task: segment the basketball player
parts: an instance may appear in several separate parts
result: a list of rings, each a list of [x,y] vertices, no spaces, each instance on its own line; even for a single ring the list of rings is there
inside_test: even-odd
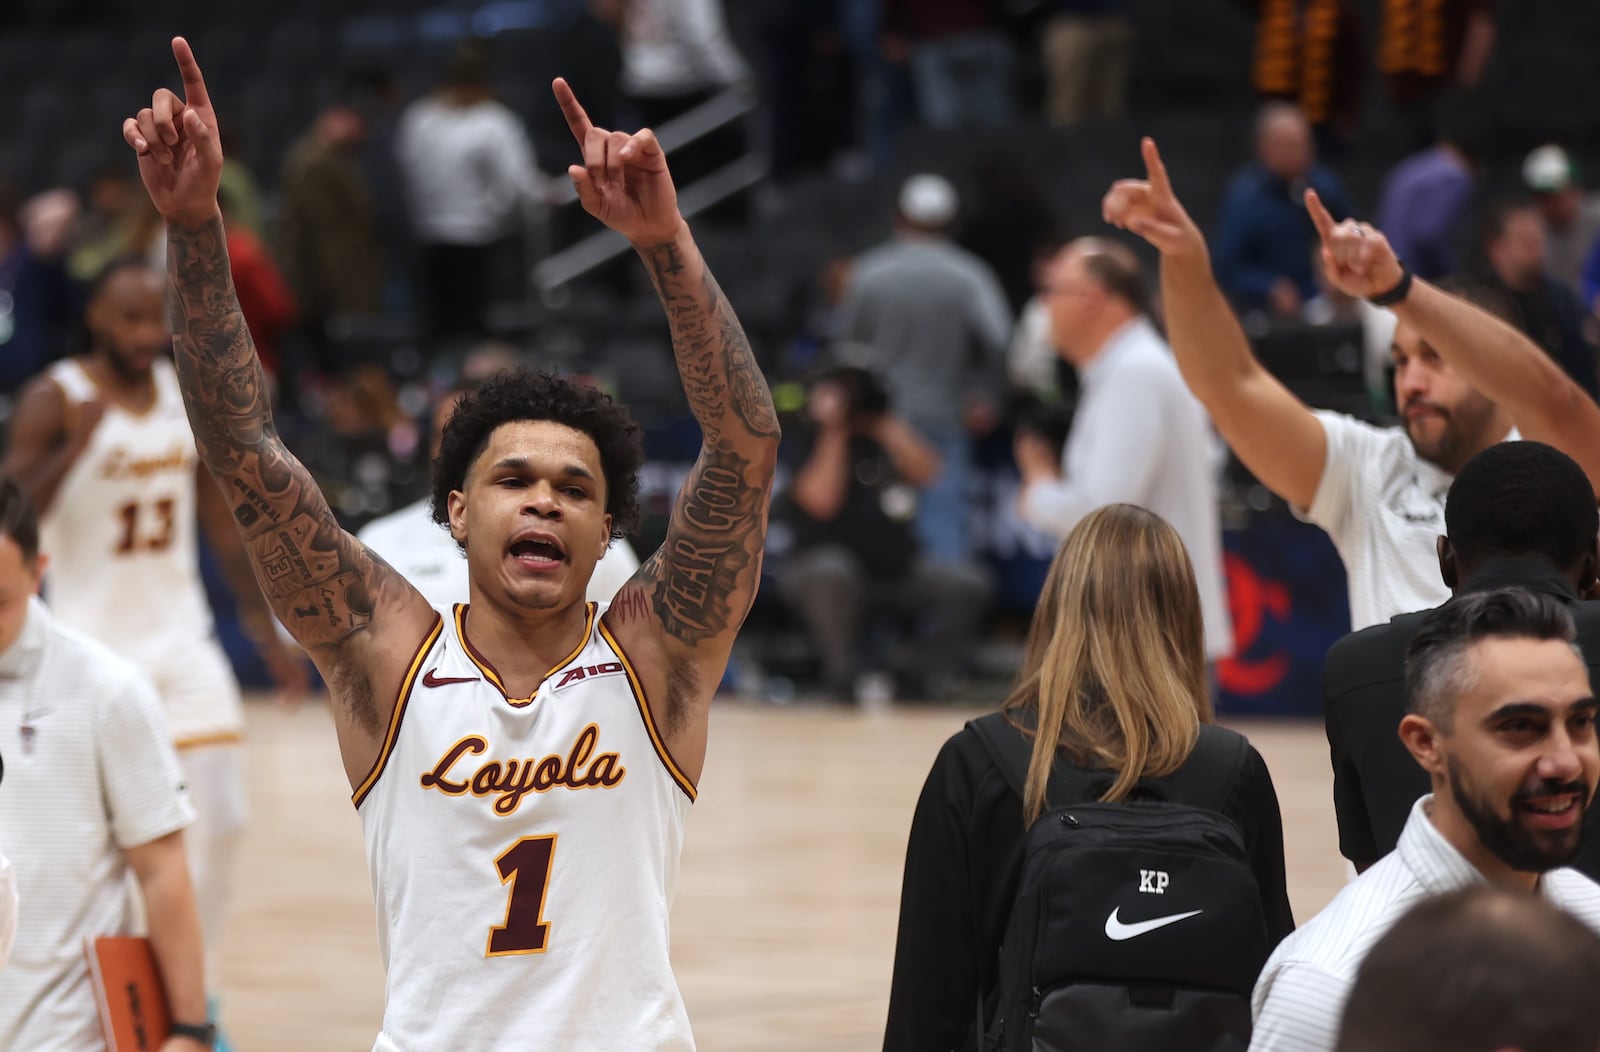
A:
[[[341,752],[364,830],[388,978],[380,1052],[519,1048],[692,1050],[693,1039],[668,958],[668,924],[687,813],[704,763],[710,702],[759,581],[768,505],[780,434],[769,391],[731,306],[710,274],[681,214],[662,148],[648,129],[631,135],[594,128],[564,80],[553,87],[585,162],[568,170],[586,210],[634,244],[665,305],[678,368],[704,441],[673,508],[666,540],[608,607],[584,602],[585,585],[616,530],[635,513],[640,447],[629,415],[599,391],[543,375],[509,374],[462,400],[446,428],[434,484],[434,514],[467,549],[470,603],[441,616],[415,589],[339,526],[321,492],[274,431],[257,358],[234,295],[216,198],[222,155],[203,77],[186,42],[173,40],[186,98],[163,89],[122,129],[167,228],[179,375],[204,460],[227,493],[268,598],[329,681]]]
[[[60,362],[25,388],[16,412],[4,471],[16,478],[40,514],[44,547],[53,557],[46,585],[52,612],[63,624],[100,640],[147,673],[162,697],[198,817],[186,839],[206,938],[211,987],[214,991],[234,856],[247,816],[240,694],[230,664],[217,640],[199,569],[197,518],[228,577],[243,622],[286,695],[304,693],[307,679],[302,664],[278,637],[220,491],[202,472],[168,352],[171,336],[166,319],[163,276],[140,259],[112,263],[93,287],[84,316],[90,343],[86,354]]]
[[[357,539],[415,587],[432,606],[446,606],[469,601],[468,576],[464,550],[434,517],[431,495],[370,522],[357,534]],[[619,538],[613,540],[597,564],[585,592],[589,600],[609,602],[638,569],[639,561],[627,539]],[[461,398],[478,385],[464,382],[442,396],[434,408],[431,459],[437,460],[445,427]]]

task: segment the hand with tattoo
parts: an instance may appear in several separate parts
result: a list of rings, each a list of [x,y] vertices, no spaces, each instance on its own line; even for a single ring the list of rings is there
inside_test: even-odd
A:
[[[645,129],[633,134],[595,128],[564,78],[553,81],[553,90],[569,126],[582,151],[583,164],[570,166],[568,171],[585,210],[608,227],[628,238],[635,245],[654,244],[670,239],[684,222],[678,210],[676,193],[663,150],[652,131]]]
[[[123,122],[123,137],[137,153],[141,177],[157,210],[168,221],[203,222],[216,212],[218,188],[223,160],[216,118],[201,71],[187,42],[181,36],[172,40],[172,51],[181,75],[184,99],[163,87],[153,94],[151,104]]]

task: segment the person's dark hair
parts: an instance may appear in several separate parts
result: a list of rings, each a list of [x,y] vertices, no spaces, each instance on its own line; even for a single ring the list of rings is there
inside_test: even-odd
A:
[[[94,276],[87,289],[83,303],[88,304],[94,303],[113,279],[124,271],[135,270],[158,274],[156,268],[146,257],[132,254],[124,254],[114,258],[104,265]]]
[[[20,548],[25,561],[31,563],[37,558],[39,551],[39,531],[38,520],[30,502],[16,481],[8,476],[0,474],[0,536],[10,537]]]
[[[1600,521],[1593,490],[1584,472],[1574,460],[1551,446],[1533,441],[1508,441],[1492,445],[1466,462],[1450,487],[1445,506],[1446,534],[1464,573],[1493,557],[1536,557],[1565,572],[1595,550]]]
[[[1522,329],[1522,313],[1509,292],[1497,285],[1476,277],[1458,274],[1447,277],[1435,283],[1438,288],[1479,308],[1518,329]]]
[[[1538,895],[1482,886],[1424,898],[1373,945],[1359,968],[1345,1008],[1336,1052],[1414,1052],[1421,1049],[1480,1052],[1516,1047],[1521,1052],[1593,1052],[1600,1047],[1600,1018],[1589,1002],[1600,983],[1600,936]]]
[[[844,391],[851,415],[861,417],[876,417],[888,412],[890,407],[890,397],[887,389],[877,375],[869,370],[856,366],[842,365],[828,369],[817,376],[812,385],[828,383],[836,384]]]
[[[1482,215],[1479,246],[1486,251],[1489,245],[1503,237],[1509,224],[1511,217],[1522,212],[1538,213],[1538,204],[1530,195],[1518,194],[1502,198],[1491,203]]]
[[[443,75],[443,84],[450,87],[465,87],[478,88],[487,87],[491,82],[492,63],[489,45],[484,39],[468,38],[458,44],[445,64]]]
[[[443,432],[439,455],[433,465],[432,518],[441,525],[448,523],[448,499],[450,492],[464,488],[469,469],[486,446],[492,433],[501,425],[519,421],[553,421],[587,434],[598,448],[607,491],[606,511],[612,516],[612,537],[621,538],[636,528],[638,516],[639,473],[644,457],[640,430],[626,408],[599,389],[542,372],[520,369],[505,371],[489,379],[462,397]]]
[[[1404,672],[1407,712],[1423,716],[1442,730],[1450,727],[1456,699],[1471,687],[1474,672],[1468,657],[1473,644],[1488,638],[1506,639],[1555,640],[1572,645],[1577,631],[1571,614],[1560,600],[1517,587],[1456,597],[1429,614],[1407,648]]]

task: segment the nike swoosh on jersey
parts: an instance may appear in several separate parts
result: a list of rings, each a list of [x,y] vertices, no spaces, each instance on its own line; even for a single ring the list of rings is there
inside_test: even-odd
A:
[[[473,682],[479,681],[480,677],[438,677],[435,669],[429,669],[425,674],[422,680],[424,687],[434,688],[446,685]]]
[[[1203,910],[1195,910],[1133,923],[1124,923],[1119,920],[1120,906],[1107,918],[1104,931],[1107,937],[1115,941],[1122,941],[1134,938],[1158,929],[1200,914]]]

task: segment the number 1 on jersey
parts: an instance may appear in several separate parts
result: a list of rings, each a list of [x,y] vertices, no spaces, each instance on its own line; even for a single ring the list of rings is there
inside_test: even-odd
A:
[[[502,884],[511,884],[505,923],[491,928],[485,956],[544,953],[550,925],[542,918],[557,836],[556,834],[520,838],[495,859],[495,864]]]

